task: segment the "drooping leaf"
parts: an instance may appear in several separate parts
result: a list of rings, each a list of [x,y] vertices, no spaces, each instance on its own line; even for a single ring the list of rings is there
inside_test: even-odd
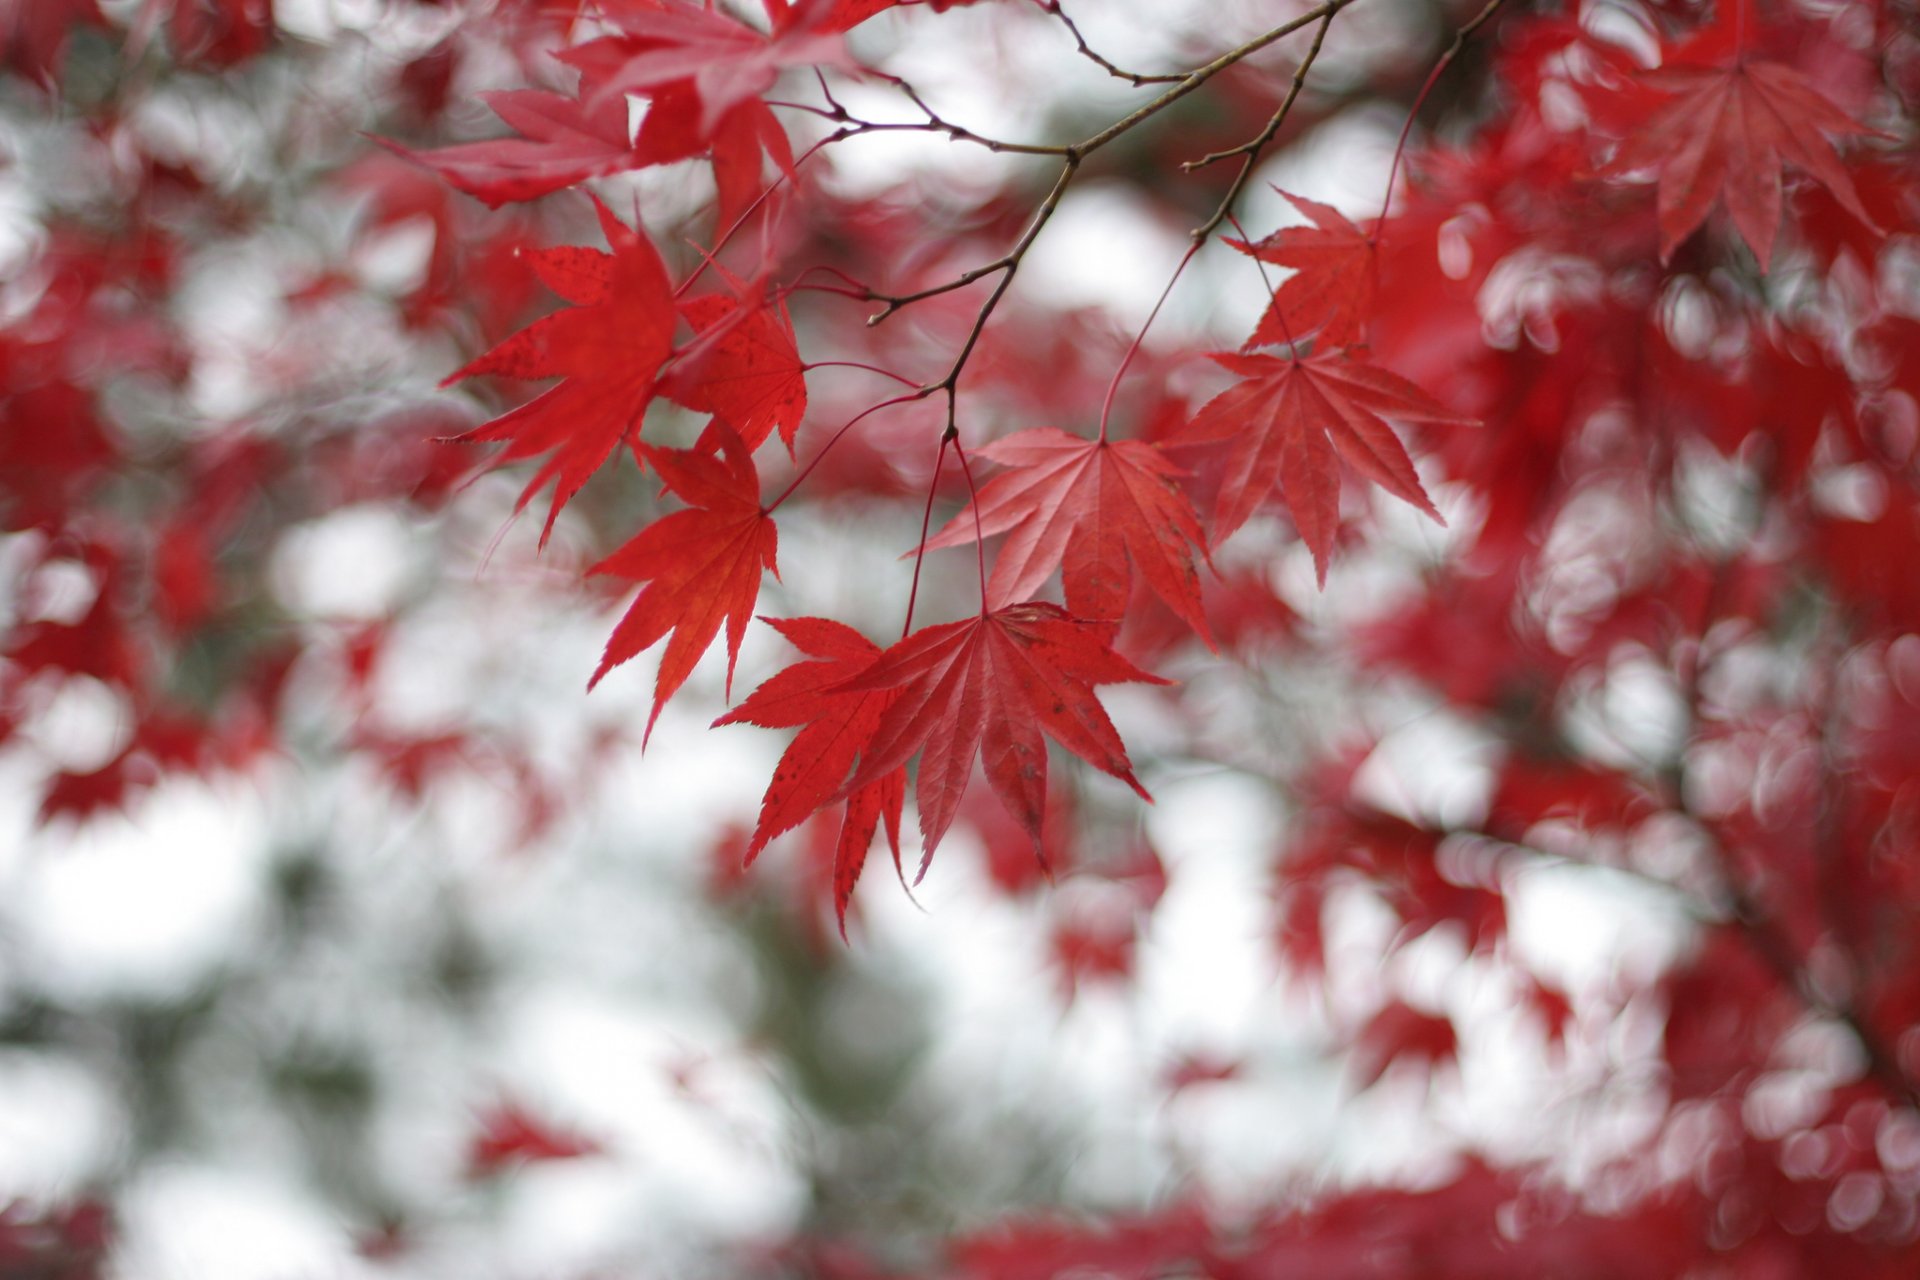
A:
[[[1052,428],[1036,428],[985,445],[979,453],[1009,468],[980,487],[978,521],[972,508],[964,509],[927,543],[928,550],[970,544],[979,535],[1010,533],[995,559],[989,586],[989,602],[999,606],[1031,598],[1056,568],[1061,568],[1068,612],[1085,619],[1118,619],[1125,613],[1136,567],[1159,597],[1211,645],[1194,562],[1195,548],[1205,555],[1205,538],[1190,502],[1174,482],[1180,472],[1155,446],[1141,441],[1092,441]]]
[[[1124,781],[1145,797],[1118,734],[1092,691],[1095,685],[1121,682],[1168,683],[1139,669],[1111,648],[1117,624],[1076,618],[1057,605],[1030,601],[918,631],[888,649],[861,674],[835,687],[842,692],[895,691],[847,788],[854,791],[897,770],[919,753],[916,795],[924,844],[923,869],[953,819],[976,757],[981,758],[992,789],[1039,849],[1046,796],[1046,735],[1087,762]]]
[[[643,739],[649,736],[665,701],[678,690],[725,621],[729,682],[765,569],[778,574],[776,563],[777,529],[760,504],[758,475],[746,446],[732,432],[721,429],[721,457],[695,451],[640,446],[668,488],[692,506],[659,519],[591,570],[647,584],[614,630],[589,684],[589,689],[608,672],[671,633],[656,677],[655,698]]]
[[[1372,310],[1377,271],[1375,245],[1366,233],[1333,207],[1282,191],[1278,192],[1310,218],[1312,226],[1284,228],[1253,244],[1229,238],[1227,243],[1261,261],[1296,271],[1278,286],[1247,345],[1251,346],[1292,343],[1316,335],[1322,348],[1357,346],[1366,341],[1366,326]]]
[[[1842,207],[1870,228],[1874,226],[1829,138],[1873,135],[1818,91],[1800,72],[1784,64],[1736,56],[1728,66],[1670,66],[1643,77],[1650,86],[1675,94],[1644,126],[1627,136],[1609,168],[1614,174],[1657,169],[1661,257],[1664,262],[1701,225],[1716,201],[1723,201],[1738,232],[1754,252],[1763,272],[1768,269],[1781,217],[1783,166],[1793,164],[1827,188]]]
[[[1179,434],[1184,441],[1233,441],[1214,514],[1212,536],[1217,544],[1238,529],[1277,485],[1313,557],[1319,579],[1324,586],[1338,515],[1339,461],[1345,459],[1361,476],[1440,521],[1407,453],[1384,419],[1470,426],[1474,420],[1446,409],[1404,378],[1364,362],[1318,352],[1298,360],[1262,355],[1216,354],[1213,359],[1246,379],[1210,400]]]
[[[890,690],[848,692],[838,687],[873,664],[882,650],[850,627],[823,618],[764,619],[813,660],[796,663],[770,678],[716,724],[750,723],[766,728],[800,728],[775,768],[744,858],[750,863],[771,839],[795,827],[833,801],[896,695]],[[847,906],[876,831],[883,821],[897,867],[905,785],[905,769],[897,768],[849,794],[834,854],[833,891],[836,918],[844,939]]]
[[[636,432],[655,391],[655,377],[671,350],[675,313],[665,267],[646,235],[626,227],[596,200],[595,204],[612,252],[565,246],[529,254],[543,281],[574,305],[532,323],[447,378],[443,386],[481,373],[524,379],[562,378],[561,382],[533,400],[457,438],[462,441],[507,443],[495,464],[550,454],[519,497],[522,507],[551,480],[556,488],[542,536],[543,545],[559,512],[620,443]]]

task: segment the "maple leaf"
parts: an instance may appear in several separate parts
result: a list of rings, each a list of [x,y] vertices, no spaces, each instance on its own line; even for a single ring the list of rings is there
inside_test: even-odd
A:
[[[535,321],[442,381],[443,386],[481,373],[524,379],[562,378],[560,383],[524,405],[456,438],[459,442],[507,442],[494,465],[552,452],[523,491],[516,506],[522,507],[551,480],[556,488],[540,541],[544,545],[560,510],[622,441],[637,429],[655,391],[655,376],[671,351],[675,312],[665,267],[647,237],[625,226],[596,198],[594,203],[612,253],[572,246],[533,251],[529,256],[539,277],[574,306]]]
[[[663,388],[668,395],[686,407],[709,413],[736,432],[750,449],[758,447],[776,427],[790,454],[807,405],[805,366],[798,353],[789,315],[744,298],[716,293],[684,302],[679,310],[699,334],[677,361]]]
[[[649,100],[623,166],[635,168],[668,164],[708,154],[717,187],[719,223],[729,226],[760,194],[765,159],[770,157],[788,177],[794,174],[794,156],[786,130],[761,98],[747,97],[708,122],[695,81],[690,76],[632,92]],[[604,37],[567,50],[559,57],[582,72],[582,98],[593,103],[595,112],[616,112],[624,131],[627,111],[627,93],[606,91],[604,87],[625,69],[634,46],[622,37]]]
[[[758,593],[762,569],[778,572],[776,564],[777,528],[760,503],[759,480],[749,452],[734,432],[720,429],[721,457],[698,451],[640,446],[668,488],[692,506],[658,519],[589,571],[647,583],[613,632],[589,684],[590,689],[611,670],[671,633],[657,674],[654,701],[643,738],[644,745],[666,700],[680,687],[725,621],[729,690],[735,660]]]
[[[1673,66],[1643,76],[1645,84],[1679,95],[1625,140],[1607,171],[1618,174],[1656,168],[1659,174],[1657,202],[1663,263],[1703,222],[1716,200],[1722,198],[1735,226],[1766,272],[1781,218],[1783,164],[1790,162],[1828,189],[1839,204],[1868,227],[1876,229],[1828,137],[1878,136],[1827,99],[1799,72],[1782,64],[1737,56],[1727,67]]]
[[[1277,484],[1313,557],[1323,587],[1338,517],[1339,459],[1344,459],[1365,478],[1444,524],[1428,497],[1405,450],[1384,419],[1470,426],[1475,420],[1448,410],[1404,378],[1364,362],[1319,352],[1299,358],[1219,353],[1213,359],[1247,379],[1211,399],[1177,435],[1184,441],[1234,440],[1212,521],[1216,543],[1236,532]]]
[[[647,165],[664,164],[707,152],[716,183],[718,224],[728,227],[761,196],[764,161],[769,157],[788,178],[795,176],[795,162],[790,139],[774,112],[759,98],[750,98],[724,113],[710,131],[701,127],[701,103],[691,81],[667,85],[655,94],[635,139],[635,148]]]
[[[649,94],[669,85],[690,80],[699,103],[699,131],[709,139],[729,111],[771,89],[783,67],[799,65],[849,67],[841,33],[830,28],[834,9],[829,0],[810,0],[794,7],[772,9],[774,29],[769,36],[721,12],[680,0],[651,0],[646,4],[620,7],[606,16],[625,34],[590,43],[621,55],[597,93],[617,98],[623,93]]]
[[[480,96],[520,137],[462,143],[419,152],[381,138],[381,144],[404,158],[434,171],[450,184],[492,207],[535,199],[590,178],[642,166],[647,158],[629,142],[628,103],[617,95],[590,105],[564,94],[528,89],[484,93]]]
[[[1226,243],[1256,259],[1295,270],[1275,291],[1247,345],[1289,344],[1317,334],[1323,347],[1341,347],[1364,344],[1378,269],[1373,239],[1333,207],[1282,191],[1275,190],[1311,219],[1311,227],[1286,227],[1253,244],[1229,238]]]
[[[822,618],[770,619],[765,620],[812,660],[793,664],[767,680],[736,708],[715,721],[715,725],[749,723],[768,728],[800,728],[773,771],[744,859],[749,864],[771,839],[795,827],[835,798],[895,696],[892,690],[851,692],[836,687],[872,666],[882,650],[851,627]],[[844,940],[846,909],[875,834],[882,821],[898,868],[905,787],[905,769],[897,768],[848,794],[833,861],[833,892],[837,923]]]
[[[1093,693],[1093,686],[1110,683],[1170,683],[1139,669],[1111,648],[1118,624],[1076,618],[1057,605],[1029,601],[917,631],[888,649],[863,673],[835,687],[842,692],[897,690],[896,699],[885,709],[847,789],[853,792],[902,767],[917,751],[921,756],[915,791],[924,846],[922,872],[954,816],[976,757],[981,755],[990,786],[1039,850],[1046,797],[1046,753],[1042,731],[1075,755],[1126,783],[1144,798],[1151,799],[1134,776],[1123,743]]]
[[[1190,502],[1173,481],[1181,472],[1154,446],[1145,442],[1089,440],[1050,427],[1016,433],[983,447],[979,453],[1013,470],[994,476],[978,493],[978,521],[970,505],[925,545],[929,550],[968,544],[978,537],[1012,531],[996,557],[988,589],[990,602],[1003,604],[1031,598],[1056,568],[1062,568],[1067,609],[1078,618],[1119,619],[1126,610],[1135,567],[1168,606],[1211,645],[1192,550],[1205,551],[1205,538]]]

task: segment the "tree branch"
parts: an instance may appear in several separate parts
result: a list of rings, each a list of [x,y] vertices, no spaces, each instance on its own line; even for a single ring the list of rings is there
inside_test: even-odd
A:
[[[1060,6],[1059,0],[1037,0],[1042,10],[1059,19],[1074,39],[1078,53],[1093,62],[1112,77],[1126,81],[1136,87],[1164,83],[1177,83],[1187,78],[1190,73],[1177,72],[1173,73],[1143,74],[1126,71],[1098,53],[1089,46],[1079,28]]]

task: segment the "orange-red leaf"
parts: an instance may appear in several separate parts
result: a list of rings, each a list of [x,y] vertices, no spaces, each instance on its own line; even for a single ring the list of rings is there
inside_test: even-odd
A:
[[[773,676],[715,724],[748,723],[770,728],[800,728],[774,770],[745,856],[750,863],[771,839],[795,827],[833,801],[895,696],[892,691],[847,691],[838,687],[871,666],[883,651],[852,628],[823,618],[764,619],[813,660],[796,663]],[[833,875],[836,917],[844,939],[846,908],[874,836],[883,821],[898,866],[900,821],[904,803],[905,771],[898,768],[849,794],[835,852]]]
[[[1374,244],[1362,230],[1333,207],[1282,191],[1278,192],[1311,219],[1310,227],[1288,227],[1252,244],[1231,239],[1227,243],[1261,261],[1293,269],[1296,273],[1279,284],[1247,345],[1291,344],[1317,334],[1321,347],[1343,347],[1365,343],[1378,268]]]
[[[1125,782],[1149,799],[1133,773],[1123,744],[1092,690],[1098,684],[1127,682],[1168,683],[1134,666],[1111,648],[1117,625],[1074,618],[1056,604],[1030,602],[919,630],[891,647],[861,674],[835,687],[840,693],[895,691],[847,788],[854,791],[894,772],[920,753],[916,793],[924,845],[923,868],[953,819],[976,757],[981,757],[991,788],[1039,849],[1046,794],[1046,751],[1042,732],[1082,759]]]
[[[1446,409],[1404,378],[1363,362],[1317,352],[1311,357],[1292,359],[1260,355],[1216,354],[1214,360],[1247,379],[1211,399],[1179,434],[1190,441],[1233,440],[1213,519],[1213,537],[1217,543],[1235,532],[1278,485],[1324,584],[1338,518],[1339,462],[1342,458],[1365,478],[1440,521],[1405,450],[1385,420],[1470,425],[1475,421]]]
[[[649,735],[665,701],[681,686],[724,622],[727,629],[728,681],[757,596],[763,569],[776,572],[776,526],[760,505],[758,476],[749,452],[732,432],[721,430],[722,457],[698,451],[641,447],[667,487],[692,506],[661,518],[592,569],[592,573],[617,575],[646,584],[614,631],[588,686],[671,632],[656,678],[655,699],[643,739]]]
[[[1828,137],[1873,135],[1824,96],[1799,72],[1783,64],[1737,57],[1729,66],[1674,66],[1646,75],[1647,84],[1678,94],[1643,127],[1628,137],[1610,167],[1616,174],[1651,168],[1659,170],[1658,207],[1663,261],[1702,224],[1716,200],[1723,200],[1736,228],[1767,271],[1781,216],[1783,164],[1792,163],[1828,189],[1842,207],[1869,227],[1875,227]]]
[[[978,534],[1010,533],[995,560],[989,587],[990,602],[998,605],[1029,599],[1061,567],[1067,610],[1084,619],[1119,619],[1125,611],[1136,567],[1158,596],[1211,645],[1192,552],[1205,549],[1204,535],[1190,502],[1173,480],[1180,472],[1153,444],[1088,440],[1048,427],[1016,433],[982,448],[979,453],[1009,468],[980,488],[978,522],[971,507],[963,510],[926,545],[931,549],[971,544]]]
[[[557,377],[562,381],[533,400],[457,438],[462,441],[506,442],[496,464],[550,453],[518,500],[522,507],[551,480],[556,488],[542,536],[543,545],[561,508],[630,433],[636,431],[655,390],[655,377],[671,350],[675,314],[668,277],[657,252],[644,235],[626,227],[596,200],[596,207],[612,253],[571,246],[533,252],[534,269],[549,286],[574,305],[534,322],[447,378],[444,385],[482,373],[529,380]]]

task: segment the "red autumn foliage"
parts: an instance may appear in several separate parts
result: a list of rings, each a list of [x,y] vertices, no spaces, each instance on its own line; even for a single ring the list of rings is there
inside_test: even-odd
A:
[[[1920,289],[1920,51],[1910,2],[1437,6],[1444,38],[1375,59],[1351,41],[1372,0],[1250,7],[1132,72],[1105,58],[1058,0],[976,6],[879,0],[537,0],[468,7],[393,1],[435,41],[394,59],[372,128],[389,151],[314,136],[326,112],[288,108],[259,156],[170,143],[155,118],[306,56],[267,0],[0,0],[8,118],[89,178],[35,193],[33,234],[10,236],[0,331],[0,523],[11,596],[0,639],[0,744],[45,826],[104,821],[170,781],[264,771],[326,744],[409,804],[474,775],[513,798],[529,845],[597,762],[559,771],[502,725],[390,721],[378,698],[392,597],[361,614],[296,602],[300,530],[360,507],[457,520],[468,471],[511,470],[520,508],[551,486],[539,540],[558,579],[593,573],[636,590],[585,684],[660,650],[642,744],[724,630],[726,697],[755,613],[801,652],[715,722],[792,733],[728,858],[759,878],[792,844],[815,944],[843,938],[874,839],[927,865],[950,832],[970,837],[990,891],[1038,914],[1060,999],[1140,982],[1187,868],[1143,839],[1139,804],[1202,775],[1244,780],[1278,813],[1255,929],[1371,1103],[1414,1074],[1444,1097],[1528,1036],[1577,1100],[1636,1118],[1594,1151],[1462,1150],[1417,1186],[1279,1181],[1212,1202],[1198,1179],[1127,1215],[1059,1209],[942,1225],[944,1240],[795,1238],[772,1249],[810,1275],[1911,1276],[1920,1266],[1920,844]],[[1192,248],[1162,284],[1179,299],[1201,254],[1264,290],[1257,305],[1171,324],[1052,297],[1037,269],[1059,213],[1097,182]],[[1002,25],[1132,95],[1121,109],[1019,116],[1004,137],[901,75],[898,49]],[[1372,198],[1281,193],[1308,225],[1247,227],[1262,162],[1367,101],[1407,121]],[[1565,986],[1526,931],[1560,876],[1661,902],[1671,952]],[[104,1266],[107,1210],[82,1200],[0,1209],[0,1273],[79,1277]],[[899,640],[808,613],[828,558],[793,535],[872,520],[910,567],[856,587]],[[439,399],[402,379],[345,389],[313,332],[371,317],[444,378]],[[475,1176],[602,1150],[507,1103],[483,1115],[467,1161]],[[838,167],[866,140],[906,134],[1007,168],[951,182]],[[1151,1088],[1184,1107],[1263,1087],[1254,1049],[1177,1060]],[[1499,979],[1512,1007],[1493,1015],[1421,988],[1437,964]],[[203,305],[212,271],[263,277],[257,327]],[[93,698],[112,707],[94,755],[59,743],[60,702]],[[1405,733],[1441,721],[1462,760],[1405,757]],[[59,1019],[22,1003],[7,1043],[60,1034]],[[288,206],[313,200],[332,221],[276,242]],[[960,55],[982,102],[998,93],[986,55]],[[296,265],[258,272],[243,249],[255,235]],[[416,272],[386,262],[407,238],[426,237]],[[192,90],[159,111],[141,94],[176,81]],[[1432,520],[1416,534],[1376,489]]]
[[[469,1170],[473,1177],[493,1176],[526,1162],[576,1159],[601,1153],[602,1147],[591,1139],[562,1130],[543,1121],[517,1103],[508,1100],[490,1109],[481,1116],[469,1153]]]

